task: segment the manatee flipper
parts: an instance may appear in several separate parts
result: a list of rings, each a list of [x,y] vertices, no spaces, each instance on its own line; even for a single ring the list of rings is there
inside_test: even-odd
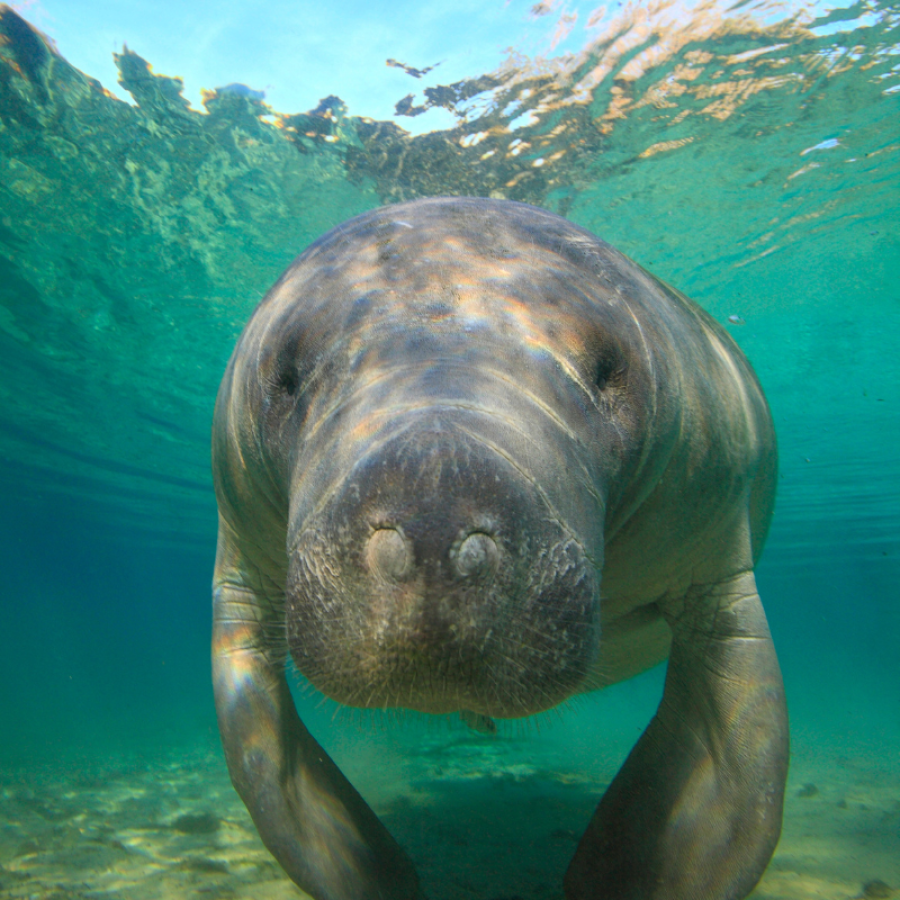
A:
[[[274,601],[257,569],[243,556],[225,525],[220,528],[214,587],[213,668],[216,709],[227,762],[233,784],[249,810],[264,843],[290,877],[316,900],[422,900],[417,876],[410,860],[351,784],[303,725],[296,711],[285,676],[285,647],[272,640],[280,604]]]
[[[751,570],[719,583],[695,587],[678,603],[660,605],[674,634],[663,698],[656,714],[600,802],[565,875],[567,900],[725,900],[746,897],[761,876],[779,838],[789,751],[787,717],[781,674]]]

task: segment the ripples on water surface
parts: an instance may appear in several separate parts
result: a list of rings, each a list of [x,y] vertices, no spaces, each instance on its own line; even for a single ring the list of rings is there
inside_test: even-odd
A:
[[[324,229],[375,205],[434,193],[508,197],[550,208],[585,226],[697,300],[732,331],[759,373],[776,417],[782,460],[777,514],[759,578],[786,674],[794,721],[795,785],[817,778],[817,794],[790,794],[787,835],[760,896],[852,896],[871,875],[900,888],[900,744],[900,452],[900,255],[898,249],[900,146],[898,7],[870,2],[822,13],[759,4],[658,4],[600,10],[582,51],[555,59],[512,56],[500,70],[398,100],[398,112],[411,116],[438,105],[457,116],[453,130],[410,136],[394,122],[372,122],[333,98],[310,113],[279,113],[236,93],[209,94],[203,113],[187,107],[175,80],[151,74],[145,61],[127,50],[118,57],[122,83],[137,103],[126,105],[69,65],[7,8],[0,24],[0,484],[4,499],[3,695],[4,752],[25,779],[29,761],[100,749],[215,742],[206,680],[207,588],[214,538],[214,508],[208,466],[208,433],[215,390],[234,341],[254,305],[288,262]],[[652,711],[659,673],[590,701],[537,735],[510,737],[511,759],[549,753],[556,768],[601,754],[607,778]],[[345,762],[363,778],[370,746],[393,746],[389,728],[373,735],[337,718],[357,739]],[[38,793],[16,798],[18,823],[56,821]],[[157,800],[140,814],[163,830],[176,820],[177,801]],[[26,872],[47,837],[37,828],[38,849],[16,856],[5,843],[0,864]],[[586,712],[603,724],[593,743],[586,738]],[[425,742],[449,759],[440,729]],[[495,764],[509,784],[517,783],[512,761]],[[167,830],[152,851],[165,867]],[[140,843],[122,824],[124,853]],[[420,753],[425,782],[438,764]],[[568,825],[554,825],[564,858]],[[138,866],[128,896],[143,896]],[[836,808],[853,814],[835,824]]]

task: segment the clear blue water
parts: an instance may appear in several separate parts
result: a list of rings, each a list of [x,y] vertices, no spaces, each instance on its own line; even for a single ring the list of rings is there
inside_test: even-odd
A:
[[[216,535],[207,440],[215,391],[237,334],[261,296],[295,254],[325,230],[368,208],[420,195],[466,193],[521,199],[568,215],[692,297],[729,328],[759,374],[775,416],[781,459],[776,515],[757,578],[783,668],[792,720],[792,774],[782,846],[755,897],[856,897],[875,878],[900,890],[900,184],[900,81],[897,7],[866,2],[826,21],[702,10],[668,17],[628,9],[579,55],[540,65],[527,59],[456,96],[457,130],[412,138],[354,117],[365,110],[271,120],[242,97],[221,97],[204,116],[179,104],[171,81],[150,76],[132,54],[120,60],[137,107],[111,100],[4,13],[0,58],[0,561],[0,758],[7,809],[0,808],[0,896],[51,896],[51,883],[99,885],[97,872],[68,863],[60,847],[74,848],[114,784],[151,794],[169,777],[166,805],[133,806],[144,827],[170,825],[179,810],[208,811],[253,834],[229,790],[218,744],[209,678],[210,582]],[[297,685],[307,723],[411,851],[434,897],[559,897],[552,873],[566,862],[594,802],[656,707],[663,671],[657,670],[489,740],[454,722],[347,713]],[[184,866],[154,894],[134,854],[117,896],[182,896]],[[537,797],[546,800],[553,841],[523,826]],[[237,896],[259,896],[257,883],[230,859],[223,862]],[[137,841],[122,797],[110,827],[128,849]],[[276,871],[260,868],[269,890],[291,895]],[[520,861],[546,846],[546,859],[532,871]],[[222,829],[204,858],[224,859]],[[509,864],[496,862],[499,845],[512,847]],[[202,852],[181,847],[167,861]],[[206,873],[218,891],[227,875]]]

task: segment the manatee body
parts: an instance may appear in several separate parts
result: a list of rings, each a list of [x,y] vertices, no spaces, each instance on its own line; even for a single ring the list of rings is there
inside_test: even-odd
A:
[[[753,576],[771,515],[776,473],[775,439],[768,407],[750,365],[725,332],[699,308],[590,233],[546,211],[513,202],[450,198],[413,201],[358,216],[318,240],[292,264],[259,305],[232,356],[217,399],[212,450],[220,520],[214,587],[213,671],[218,718],[230,773],[267,846],[296,883],[317,900],[423,898],[412,863],[298,718],[284,677],[287,655],[319,690],[347,705],[461,713],[472,724],[532,714],[670,659],[661,706],[600,802],[563,879],[568,900],[721,900],[744,897],[760,878],[779,837],[788,754],[787,720],[781,676]]]

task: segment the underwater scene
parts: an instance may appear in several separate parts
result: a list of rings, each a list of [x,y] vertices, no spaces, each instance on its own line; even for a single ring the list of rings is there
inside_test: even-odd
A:
[[[70,63],[39,3],[0,5],[0,778],[0,898],[326,898],[380,896],[459,900],[573,900],[607,893],[577,893],[563,878],[602,797],[658,710],[667,662],[633,663],[634,675],[531,715],[505,716],[483,709],[442,712],[358,708],[329,699],[288,662],[286,682],[301,719],[272,718],[296,745],[325,751],[362,797],[360,821],[418,874],[419,890],[388,873],[381,892],[352,889],[326,865],[354,868],[348,824],[330,806],[349,789],[312,777],[318,858],[325,868],[302,889],[285,872],[291,849],[270,853],[272,806],[237,795],[239,755],[254,772],[263,700],[234,712],[227,700],[245,696],[255,677],[234,666],[217,715],[210,661],[218,513],[210,447],[217,392],[238,339],[261,299],[298,255],[332,228],[380,207],[435,196],[527,203],[587,230],[701,306],[748,358],[771,409],[778,449],[776,506],[755,577],[783,677],[791,744],[780,839],[760,881],[696,896],[796,900],[900,897],[900,8],[891,0],[820,3],[649,0],[606,4],[498,2],[451,6],[457,30],[487,9],[506,49],[498,63],[441,51],[441,19],[384,9],[378,63],[402,89],[358,109],[331,87],[306,111],[278,109],[276,94],[236,70],[191,99],[180,77],[156,73],[137,32],[109,50],[118,83]],[[309,66],[325,38],[294,20],[283,27]],[[374,550],[376,567],[396,575],[407,563],[394,532]],[[430,29],[428,58],[400,58],[403,28]],[[458,558],[475,569],[493,564],[494,543],[482,533]],[[524,390],[532,383],[525,355],[506,364],[505,381]],[[419,240],[419,220],[405,213],[393,223],[401,240]],[[724,857],[737,853],[756,825],[736,824]],[[307,764],[269,758],[280,784]],[[226,757],[219,726],[251,737]],[[266,631],[259,588],[245,623]],[[636,814],[631,819],[639,843],[658,826]],[[692,855],[667,868],[692,885]],[[613,877],[610,897],[642,896]],[[549,336],[569,325],[531,315]],[[241,493],[219,472],[220,498]],[[495,252],[488,234],[473,269]],[[342,443],[321,466],[341,467]],[[340,267],[321,261],[324,285]],[[687,899],[691,888],[651,896]],[[365,84],[367,61],[351,77]]]

